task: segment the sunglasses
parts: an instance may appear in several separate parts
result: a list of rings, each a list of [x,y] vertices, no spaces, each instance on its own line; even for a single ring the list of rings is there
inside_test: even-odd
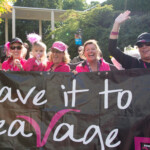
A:
[[[62,53],[64,52],[54,49],[52,49],[51,52],[54,53]]]
[[[20,46],[11,46],[10,49],[15,50],[15,49],[20,50],[23,48]]]
[[[139,43],[137,44],[138,48],[142,48],[145,44],[145,46],[150,46],[150,42],[142,42],[144,43]]]

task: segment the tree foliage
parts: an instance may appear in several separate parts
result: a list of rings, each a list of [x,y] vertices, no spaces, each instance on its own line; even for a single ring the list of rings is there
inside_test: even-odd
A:
[[[54,41],[59,40],[65,42],[69,47],[69,52],[72,57],[76,56],[77,54],[77,47],[75,44],[75,40],[74,35],[78,29],[82,29],[82,37],[83,43],[87,40],[92,39],[96,39],[103,53],[104,58],[108,61],[109,61],[108,45],[109,35],[111,31],[115,18],[119,15],[121,11],[115,11],[113,10],[111,5],[107,5],[103,6],[98,6],[95,8],[89,11],[83,12],[68,11],[67,15],[66,13],[66,21],[61,24],[53,33],[50,33],[48,37],[46,42],[48,45],[50,47]],[[131,17],[131,19],[121,26],[119,37],[118,46],[123,50],[125,46],[132,45],[132,46],[135,44],[137,36],[141,33],[146,31],[149,32],[150,22],[148,13],[144,15],[135,15]],[[51,36],[51,34],[55,34],[55,39],[51,40],[49,40]],[[68,14],[69,15],[69,17],[67,18]]]
[[[92,8],[96,6],[96,5],[100,5],[100,2],[96,1],[92,1],[88,6],[88,8]]]
[[[149,15],[147,14],[143,15],[140,16],[138,15],[131,16],[131,19],[127,21],[121,26],[121,30],[120,31],[118,44],[121,49],[122,49],[126,46],[130,45],[134,46],[136,42],[137,36],[142,33],[145,32],[150,32],[150,24]]]
[[[45,8],[60,9],[62,9],[62,0],[17,0],[17,2],[13,5],[17,6],[28,7],[32,7]]]
[[[72,3],[69,3],[71,1],[67,0],[17,0],[14,4],[14,6],[29,7],[47,8],[54,9],[63,9],[63,7],[66,7],[67,9],[67,3],[71,4],[73,9],[78,9],[79,5],[81,10],[82,8],[83,10],[85,0],[82,0],[72,1]],[[16,34],[17,32],[16,36],[20,37],[22,40],[27,42],[26,39],[26,35],[29,33],[34,32],[38,34],[39,32],[39,25],[38,21],[32,20],[16,20]],[[46,35],[52,30],[49,29],[51,29],[50,25],[51,25],[50,21],[42,21],[42,27],[43,34],[42,36],[44,41]],[[56,23],[56,27],[59,26],[59,23]],[[12,29],[10,27],[9,34],[10,34]],[[1,33],[4,35],[4,32]],[[9,24],[11,25],[11,21]],[[11,37],[11,36],[12,35],[8,36]],[[4,24],[3,25],[4,27]],[[4,39],[3,40],[4,42]]]
[[[86,0],[63,0],[63,9],[66,10],[72,9],[77,10],[84,10],[86,8],[87,4],[86,5]]]
[[[149,2],[149,0],[107,0],[107,1],[103,3],[103,5],[107,4],[108,5],[113,5],[114,9],[117,10],[130,10],[136,12],[145,12],[143,13],[148,12],[150,12],[149,5],[150,0]]]
[[[80,29],[82,30],[83,38],[83,42],[84,42],[89,39],[96,39],[99,43],[100,46],[102,50],[106,51],[105,48],[107,47],[108,41],[109,32],[108,28],[110,28],[113,16],[113,11],[111,6],[107,6],[101,7],[102,6],[97,6],[96,8],[89,11],[83,12],[68,11],[66,15],[66,16],[70,15],[69,16],[63,24],[47,37],[47,44],[51,45],[54,41],[59,40],[64,42],[69,45],[69,52],[73,58],[76,54],[77,56],[77,46],[75,45],[75,41],[74,34],[78,31],[76,30]],[[51,34],[55,34],[55,39],[50,41],[49,40]]]
[[[0,0],[0,16],[5,13],[8,12],[10,12],[12,7],[10,4],[16,1],[14,0]],[[0,24],[2,20],[1,19],[0,17]]]

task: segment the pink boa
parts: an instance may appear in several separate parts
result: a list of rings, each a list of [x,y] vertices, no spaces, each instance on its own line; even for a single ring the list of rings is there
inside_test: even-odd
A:
[[[41,40],[41,36],[37,35],[39,34],[33,33],[31,33],[27,35],[27,38],[30,43],[33,44],[36,42],[37,42]]]
[[[112,56],[111,60],[115,67],[119,70],[124,70],[124,69],[120,63],[113,57]]]
[[[8,43],[5,43],[4,48],[5,53],[6,52],[6,50],[9,55],[10,49],[10,42],[6,42]]]

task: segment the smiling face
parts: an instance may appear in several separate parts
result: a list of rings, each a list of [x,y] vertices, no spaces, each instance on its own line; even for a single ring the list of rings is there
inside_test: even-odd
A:
[[[84,48],[84,55],[89,63],[90,62],[97,60],[98,51],[97,50],[95,45],[93,44],[87,44]]]
[[[55,65],[57,65],[62,62],[63,62],[64,54],[64,52],[62,52],[56,49],[52,49],[51,53],[52,51],[52,60]]]
[[[140,45],[138,45],[139,50],[141,57],[142,60],[146,62],[150,62],[150,43],[143,43]]]
[[[10,52],[14,60],[15,59],[20,59],[21,58],[22,50],[22,45],[19,43],[14,43],[10,45]]]

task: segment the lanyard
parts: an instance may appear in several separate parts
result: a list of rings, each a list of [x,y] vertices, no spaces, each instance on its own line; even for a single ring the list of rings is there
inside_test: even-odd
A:
[[[63,65],[59,65],[54,68],[53,69],[54,63],[50,68],[49,72],[50,71],[51,72],[55,72],[55,69],[61,67]]]
[[[86,61],[87,66],[90,72],[92,72],[92,70],[88,61]],[[97,71],[100,71],[100,61],[97,61]]]
[[[148,69],[147,68],[147,67],[145,63],[146,62],[142,62],[144,63],[144,68]]]
[[[13,62],[11,62],[10,65],[10,71],[14,71],[14,69],[15,67]]]
[[[53,65],[54,67],[54,63],[50,68],[49,72],[50,70],[50,72],[54,72]]]

